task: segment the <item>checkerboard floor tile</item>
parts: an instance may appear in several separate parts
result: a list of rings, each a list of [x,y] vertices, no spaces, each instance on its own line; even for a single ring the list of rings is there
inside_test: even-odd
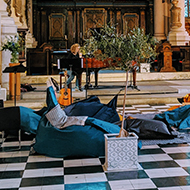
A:
[[[145,104],[143,105],[131,105],[127,107],[125,107],[125,114],[145,114],[158,113],[162,113],[166,111],[171,107],[180,105],[182,104],[173,104],[157,105],[153,105]],[[122,115],[123,113],[123,107],[118,107],[117,110],[118,113]]]
[[[21,143],[22,147],[21,150],[16,150],[18,147],[18,139],[9,135],[5,140],[5,142],[0,149],[0,189],[19,190],[127,190],[134,189],[138,190],[142,189],[151,190],[190,190],[190,144],[178,144],[156,145],[143,146],[138,152],[138,169],[134,170],[114,171],[104,171],[103,166],[105,159],[104,157],[98,158],[71,159],[53,158],[41,155],[35,153],[31,145],[33,142],[33,137],[27,136],[25,138]],[[159,112],[166,107],[162,106],[151,106],[147,107],[133,106],[133,110],[139,109],[140,113],[142,108],[150,108]],[[171,107],[167,105],[166,108]]]

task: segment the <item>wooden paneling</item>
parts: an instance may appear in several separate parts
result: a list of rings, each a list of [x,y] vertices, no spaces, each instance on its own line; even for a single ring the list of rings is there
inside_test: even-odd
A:
[[[38,43],[36,51],[38,51],[40,46],[45,43],[53,45],[53,50],[60,51],[64,49],[69,49],[73,43],[78,43],[82,45],[87,37],[87,30],[90,28],[99,28],[103,25],[110,23],[117,24],[117,29],[118,33],[123,33],[126,29],[128,27],[140,26],[146,29],[146,32],[153,34],[153,6],[152,1],[143,0],[141,1],[134,0],[132,1],[114,1],[116,0],[108,1],[87,1],[81,0],[73,1],[68,1],[32,0],[33,14],[33,33],[34,37]],[[39,55],[42,55],[42,60],[37,60],[41,58],[33,58],[30,54],[27,58],[27,62],[29,62],[29,65],[36,60],[41,64],[39,68],[41,68],[43,74],[51,71],[47,71],[48,66],[47,63],[43,57],[46,56],[47,58],[47,54],[44,55],[45,52],[41,51],[40,50]],[[125,22],[125,21],[127,21],[127,26]],[[38,55],[34,54],[34,57]],[[49,60],[50,68],[51,64]]]
[[[70,47],[73,43],[73,17],[72,10],[69,10],[68,13],[68,47]]]
[[[100,28],[100,27],[105,25],[107,22],[107,11],[103,8],[85,8],[83,12],[83,34],[86,39],[86,37],[88,29],[93,28],[91,29],[96,28]]]
[[[63,40],[65,37],[65,24],[66,16],[61,13],[51,13],[49,17],[49,39],[52,40]]]
[[[125,13],[123,16],[123,34],[126,34],[127,33],[129,29],[134,29],[132,28],[138,27],[139,23],[139,18],[138,14],[134,13]]]

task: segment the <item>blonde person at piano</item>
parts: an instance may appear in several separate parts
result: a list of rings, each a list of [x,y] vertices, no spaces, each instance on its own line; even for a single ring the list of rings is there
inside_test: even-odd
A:
[[[82,91],[81,85],[82,69],[80,69],[76,71],[72,71],[68,70],[68,72],[67,72],[69,76],[68,80],[67,81],[67,86],[69,86],[69,85],[75,77],[76,75],[76,84],[75,89]],[[77,43],[76,43],[72,45],[70,49],[70,53],[67,58],[70,59],[74,59],[81,58],[82,56],[82,54],[80,52],[80,45]]]

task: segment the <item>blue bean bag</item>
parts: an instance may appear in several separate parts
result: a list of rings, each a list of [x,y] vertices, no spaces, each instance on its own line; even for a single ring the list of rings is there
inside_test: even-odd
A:
[[[116,110],[118,94],[107,104],[102,104],[97,96],[91,96],[88,98],[78,102],[72,104],[66,107],[64,110],[67,116],[87,116],[91,117],[112,123],[116,122],[120,120],[119,116]]]
[[[26,107],[20,106],[19,105],[20,115],[20,128],[24,131],[32,134],[36,134],[37,129],[39,122],[41,118],[41,116],[40,116],[33,111],[35,110]]]
[[[52,126],[45,116],[42,116],[38,127],[34,146],[33,147],[36,152],[49,156],[53,157],[64,158],[72,158],[97,157],[105,155],[105,144],[104,133],[119,133],[121,127],[104,121],[89,117],[86,121],[84,126],[80,126],[74,125],[67,127],[63,129],[59,129]]]
[[[190,124],[190,105],[187,105],[180,107],[173,110],[167,111],[163,113],[155,115],[154,119],[157,120],[163,121],[167,126],[172,127],[178,128],[178,130],[182,130],[188,128],[189,128]]]

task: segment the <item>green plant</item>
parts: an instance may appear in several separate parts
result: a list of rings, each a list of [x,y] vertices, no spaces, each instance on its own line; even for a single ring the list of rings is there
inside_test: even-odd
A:
[[[10,61],[13,63],[14,63],[18,62],[18,58],[19,54],[22,50],[23,48],[22,44],[22,40],[20,36],[18,34],[13,37],[11,36],[7,37],[9,36],[7,36],[6,35],[2,43],[1,44],[1,51],[8,50],[12,53],[11,54],[12,57]]]
[[[157,41],[149,35],[145,35],[143,29],[139,28],[135,28],[129,31],[126,35],[118,34],[115,26],[111,25],[104,25],[106,26],[101,26],[99,31],[95,29],[93,30],[89,30],[90,37],[86,40],[81,50],[83,54],[87,57],[93,57],[100,60],[108,62],[110,67],[114,68],[119,66],[121,69],[126,71],[126,83],[124,96],[123,107],[123,117],[121,129],[118,137],[123,137],[128,136],[128,132],[124,129],[125,103],[126,96],[127,90],[128,76],[128,72],[135,67],[142,61],[150,62],[150,60],[156,58],[156,45]]]
[[[115,69],[115,66],[119,67],[123,70],[128,71],[138,64],[142,62],[150,62],[155,59],[156,55],[156,48],[157,40],[149,35],[145,35],[143,29],[137,27],[129,31],[126,35],[118,34],[115,26],[111,25],[104,25],[106,26],[101,26],[100,31],[90,29],[88,32],[91,33],[90,38],[86,39],[85,43],[81,49],[83,54],[89,57],[94,57],[100,60],[109,60],[109,66]],[[117,64],[113,64],[113,62],[117,62]]]

